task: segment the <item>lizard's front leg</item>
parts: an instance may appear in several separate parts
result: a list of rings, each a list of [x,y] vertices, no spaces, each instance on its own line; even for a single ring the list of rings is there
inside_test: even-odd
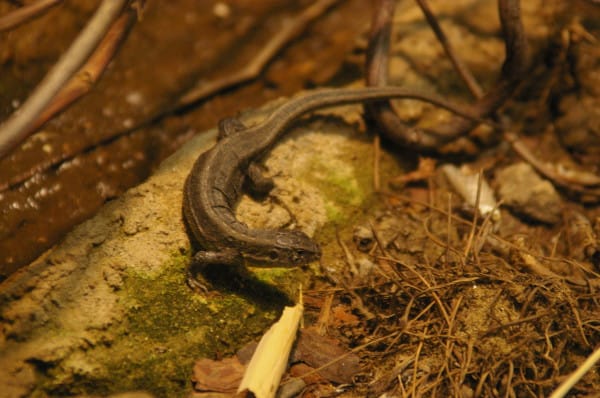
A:
[[[218,251],[198,251],[193,257],[187,271],[187,283],[192,289],[206,293],[208,291],[206,283],[200,274],[206,267],[215,265],[240,267],[245,263],[241,254],[238,250],[231,248],[226,248]]]

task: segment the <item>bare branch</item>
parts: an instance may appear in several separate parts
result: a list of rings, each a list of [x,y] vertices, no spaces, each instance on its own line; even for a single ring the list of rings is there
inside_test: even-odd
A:
[[[84,29],[75,40],[69,49],[59,60],[44,78],[20,109],[14,112],[0,127],[0,158],[8,154],[12,149],[26,138],[32,125],[41,113],[69,79],[73,76],[94,50],[122,9],[127,0],[104,0]]]
[[[426,0],[415,0],[421,9],[429,24],[453,65],[458,74],[465,83],[474,97],[478,99],[482,97],[484,93],[482,89],[475,78],[467,67],[457,55],[453,49],[451,44],[442,29],[435,16],[432,12]]]
[[[32,19],[41,15],[50,8],[63,1],[61,0],[41,0],[32,4],[24,6],[0,18],[0,32],[12,29]]]
[[[307,24],[324,13],[328,9],[340,0],[319,0],[307,8],[299,15],[292,20],[283,24],[281,28],[273,38],[263,46],[261,51],[242,69],[235,73],[213,81],[201,81],[191,90],[179,99],[177,107],[184,107],[214,94],[226,88],[249,81],[257,77],[271,59],[287,44],[295,37],[305,29]]]
[[[523,27],[520,18],[520,5],[519,0],[499,0],[498,6],[506,50],[506,55],[500,79],[490,91],[471,106],[469,110],[482,117],[492,114],[508,99],[521,81],[523,76],[529,65],[528,49]],[[398,117],[393,108],[390,101],[382,101],[366,106],[367,110],[389,139],[401,145],[416,148],[433,150],[461,136],[471,129],[477,124],[471,120],[455,117],[432,129],[428,130],[410,127]],[[367,85],[376,86],[384,86],[388,84],[387,68],[392,16],[395,8],[395,0],[380,0],[380,5],[373,21],[367,56],[366,68],[367,72]]]

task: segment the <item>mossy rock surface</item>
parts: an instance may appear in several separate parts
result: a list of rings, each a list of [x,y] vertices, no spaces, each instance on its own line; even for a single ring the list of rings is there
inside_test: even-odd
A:
[[[76,394],[106,394],[143,389],[157,396],[180,396],[190,389],[190,376],[195,358],[230,355],[245,343],[260,336],[278,317],[283,307],[293,301],[301,284],[307,289],[320,268],[318,263],[302,268],[253,268],[238,281],[237,270],[211,270],[215,285],[209,295],[193,292],[185,282],[185,269],[193,252],[181,215],[182,186],[195,158],[214,143],[215,131],[210,131],[197,137],[172,157],[147,181],[104,207],[97,216],[79,226],[58,246],[5,282],[0,306],[3,328],[0,349],[0,376],[7,397]],[[319,241],[324,251],[322,262],[328,267],[337,266],[339,255],[334,233],[349,228],[372,198],[373,160],[372,140],[359,130],[360,105],[335,109],[336,115],[320,115],[298,121],[264,162],[268,174],[274,178],[277,187],[265,201],[258,203],[245,196],[238,207],[238,217],[253,227],[273,228],[290,227],[300,228]],[[265,111],[244,115],[246,123],[253,124],[265,116]],[[383,167],[397,168],[392,161]]]

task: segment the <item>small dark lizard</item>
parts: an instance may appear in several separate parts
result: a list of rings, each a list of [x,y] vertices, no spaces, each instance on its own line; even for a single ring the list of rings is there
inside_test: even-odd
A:
[[[320,247],[300,230],[274,230],[252,229],[236,219],[234,208],[240,196],[245,181],[253,192],[267,194],[273,186],[272,181],[263,176],[254,161],[263,156],[282,136],[293,121],[305,113],[325,107],[390,98],[408,98],[426,101],[468,118],[473,118],[470,113],[437,97],[400,88],[378,87],[351,89],[329,89],[319,90],[290,100],[277,109],[263,123],[250,127],[244,126],[238,119],[230,118],[220,121],[218,142],[214,147],[199,156],[186,180],[183,195],[183,214],[189,228],[203,249],[195,254],[188,270],[191,277],[189,282],[205,289],[194,276],[205,267],[212,264],[241,265],[247,260],[261,266],[296,266],[320,259]]]

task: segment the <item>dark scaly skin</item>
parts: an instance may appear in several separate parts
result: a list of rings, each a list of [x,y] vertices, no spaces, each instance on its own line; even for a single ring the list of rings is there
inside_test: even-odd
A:
[[[434,96],[399,88],[378,87],[372,88],[319,90],[290,100],[277,109],[264,121],[256,126],[246,127],[235,119],[225,119],[220,125],[220,139],[214,147],[199,156],[186,180],[183,195],[183,214],[189,228],[203,249],[195,254],[189,271],[192,277],[208,265],[214,264],[231,265],[242,265],[246,260],[265,266],[296,266],[320,259],[320,247],[302,232],[295,230],[274,230],[252,229],[236,219],[234,208],[240,197],[243,183],[246,179],[258,192],[267,193],[272,186],[271,181],[261,176],[253,162],[265,155],[283,135],[294,120],[307,112],[331,106],[393,98],[419,99],[432,103],[467,118],[473,118],[469,111]]]

